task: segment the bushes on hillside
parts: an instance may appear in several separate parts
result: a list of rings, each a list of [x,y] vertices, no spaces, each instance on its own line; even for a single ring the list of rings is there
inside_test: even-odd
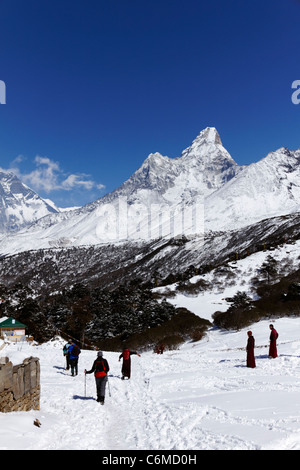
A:
[[[213,319],[215,325],[221,328],[237,330],[248,326],[261,319],[276,318],[284,316],[300,316],[300,270],[282,278],[279,282],[271,284],[267,283],[271,279],[266,279],[266,283],[259,283],[256,289],[258,299],[252,302],[244,293],[238,292],[232,299],[225,299],[231,301],[231,305],[226,312],[215,312]],[[268,278],[268,272],[266,277]]]

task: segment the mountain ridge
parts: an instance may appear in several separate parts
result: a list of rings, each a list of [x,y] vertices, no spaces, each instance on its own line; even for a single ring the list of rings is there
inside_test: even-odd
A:
[[[0,238],[0,253],[6,254],[33,249],[43,249],[51,247],[79,246],[138,241],[144,242],[162,237],[166,239],[181,235],[198,236],[205,233],[239,229],[268,218],[294,213],[300,210],[300,165],[300,150],[292,151],[284,147],[270,153],[258,162],[245,166],[239,166],[223,146],[219,133],[214,127],[208,127],[199,133],[190,146],[181,152],[181,156],[174,158],[164,156],[157,152],[150,154],[132,176],[112,192],[82,207],[73,210],[49,214],[32,222],[30,227],[21,228],[17,233]]]

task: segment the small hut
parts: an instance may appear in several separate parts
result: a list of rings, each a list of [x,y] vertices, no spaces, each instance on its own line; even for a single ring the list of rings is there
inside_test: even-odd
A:
[[[11,317],[10,317],[8,318],[7,318],[3,321],[0,320],[0,336],[5,339],[6,338],[10,340],[15,342],[25,340],[27,326],[23,324]]]

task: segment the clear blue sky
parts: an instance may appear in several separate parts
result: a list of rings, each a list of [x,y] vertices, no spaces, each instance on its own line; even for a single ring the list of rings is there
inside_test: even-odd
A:
[[[12,168],[43,197],[48,197],[61,206],[86,203],[119,186],[140,166],[149,153],[157,151],[171,157],[179,156],[204,127],[215,126],[219,131],[223,144],[240,165],[260,160],[269,152],[283,146],[293,149],[300,147],[300,107],[291,103],[291,82],[300,79],[300,2],[295,0],[209,0],[2,0],[0,4],[0,79],[6,83],[6,105],[0,105],[0,166],[5,169]]]

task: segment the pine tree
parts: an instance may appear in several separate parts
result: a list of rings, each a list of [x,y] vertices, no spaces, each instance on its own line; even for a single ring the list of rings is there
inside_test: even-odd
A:
[[[251,309],[252,301],[252,299],[244,292],[239,291],[232,297],[231,301],[232,303],[231,308],[236,309],[248,310]]]
[[[262,265],[260,271],[262,274],[266,275],[268,283],[269,285],[270,281],[270,277],[275,277],[277,273],[277,262],[273,257],[269,255],[266,260]]]

